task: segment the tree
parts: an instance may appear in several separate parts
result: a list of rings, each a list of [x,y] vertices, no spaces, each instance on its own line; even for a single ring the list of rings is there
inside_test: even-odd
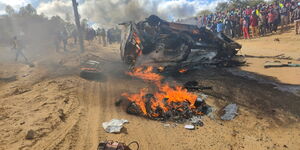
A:
[[[5,11],[9,16],[13,16],[11,15],[15,14],[15,10],[9,5],[7,5],[5,9]]]
[[[21,7],[19,10],[19,15],[23,16],[27,14],[26,13],[25,7]]]
[[[65,23],[63,19],[60,19],[62,18],[58,16],[55,16],[51,17],[50,21],[58,28],[56,30],[60,31],[63,30]]]
[[[28,15],[36,15],[36,13],[37,13],[35,8],[30,4],[28,4],[27,6],[26,4],[25,10]]]
[[[79,36],[79,41],[81,52],[84,52],[84,43],[82,33],[83,35],[82,30],[80,23],[80,16],[78,12],[78,4],[76,0],[72,0],[72,3],[74,12],[75,22],[77,27],[78,33],[79,31],[78,38]]]
[[[37,13],[35,8],[30,4],[26,5],[25,7],[21,7],[19,11],[19,14],[23,16],[25,15],[30,16],[36,15]]]
[[[213,12],[207,9],[205,10],[200,11],[197,15],[200,16],[208,15],[213,13]]]
[[[221,2],[219,3],[218,3],[215,9],[217,12],[222,12],[228,9],[229,5],[229,3],[227,2]]]

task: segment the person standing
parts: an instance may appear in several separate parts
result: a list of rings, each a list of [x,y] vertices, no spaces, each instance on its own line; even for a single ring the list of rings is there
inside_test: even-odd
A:
[[[295,23],[296,34],[300,34],[299,32],[300,26],[300,3],[299,1],[297,5],[299,6],[293,11],[293,19]]]
[[[224,25],[221,20],[219,22],[218,20],[217,27],[217,33],[222,33],[223,31]]]
[[[68,39],[68,34],[66,29],[64,29],[61,33],[61,37],[63,44],[64,52],[68,51],[67,50],[66,47],[67,47]]]
[[[265,36],[266,35],[267,23],[267,16],[266,11],[265,13],[263,8],[261,11],[261,16],[260,14],[258,22],[259,26],[259,32],[261,36]]]
[[[101,34],[100,34],[102,38],[103,45],[105,48],[106,44],[106,35],[107,37],[106,32],[104,28],[101,30]]]
[[[255,12],[251,15],[250,20],[250,25],[252,34],[252,38],[257,37],[258,37],[258,17],[255,13]]]
[[[77,41],[78,33],[76,29],[75,28],[72,32],[72,36],[74,40],[74,45],[78,44],[77,43]]]
[[[25,48],[24,44],[21,40],[17,39],[16,35],[14,38],[13,36],[12,45],[12,49],[15,53],[15,60],[17,63],[19,56],[22,56],[26,62],[27,63],[29,62],[26,56],[24,55],[23,50]]]
[[[289,21],[288,16],[288,11],[287,7],[283,5],[280,9],[281,24],[281,32],[282,32],[287,29],[287,25]]]
[[[243,30],[244,38],[246,39],[250,39],[249,32],[248,30],[249,24],[246,18],[246,16],[243,20]]]
[[[275,17],[272,11],[270,10],[268,14],[268,25],[270,33],[272,33],[274,30],[274,23]]]

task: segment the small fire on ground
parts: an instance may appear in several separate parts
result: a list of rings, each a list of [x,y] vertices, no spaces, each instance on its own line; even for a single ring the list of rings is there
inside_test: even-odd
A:
[[[183,121],[191,118],[196,115],[202,115],[206,113],[208,108],[204,101],[195,94],[189,91],[183,87],[178,85],[174,86],[170,86],[170,84],[166,83],[162,83],[162,79],[164,79],[164,77],[154,72],[153,67],[149,67],[145,68],[143,67],[134,69],[132,72],[128,72],[127,74],[134,77],[142,79],[147,82],[150,82],[153,87],[149,87],[141,89],[139,93],[134,94],[124,93],[121,95],[125,98],[130,102],[127,108],[127,112],[131,114],[143,116],[147,117],[151,119],[160,120],[164,120]],[[156,92],[149,92],[154,90]]]

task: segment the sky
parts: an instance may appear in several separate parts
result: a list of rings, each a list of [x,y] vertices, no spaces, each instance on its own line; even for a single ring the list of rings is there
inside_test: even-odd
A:
[[[218,2],[222,2],[227,0],[77,0],[79,3],[79,13],[81,14],[81,18],[85,18],[103,26],[115,24],[126,21],[133,20],[140,20],[152,14],[156,14],[164,19],[170,20],[173,19],[184,18],[194,16],[200,11],[206,9],[212,9],[216,6]],[[36,8],[39,14],[43,13],[44,15],[49,17],[53,16],[58,15],[64,19],[67,13],[73,16],[72,5],[71,0],[0,0],[0,14],[5,14],[5,6],[8,5],[12,6],[16,10],[30,3]]]

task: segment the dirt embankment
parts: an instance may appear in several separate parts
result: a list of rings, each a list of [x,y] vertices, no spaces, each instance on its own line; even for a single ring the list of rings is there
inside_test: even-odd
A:
[[[0,69],[0,149],[34,149],[38,150],[45,149],[72,149],[76,150],[86,149],[95,150],[100,140],[114,140],[126,142],[139,141],[142,150],[149,150],[172,149],[176,150],[213,149],[249,149],[273,149],[277,150],[288,149],[294,150],[300,148],[300,131],[299,116],[300,98],[291,93],[277,90],[275,86],[267,83],[263,83],[243,77],[232,75],[228,70],[208,69],[187,72],[187,74],[168,78],[175,80],[179,83],[183,83],[189,80],[196,80],[203,85],[212,86],[214,90],[202,91],[208,95],[207,103],[214,107],[214,117],[203,117],[204,126],[192,131],[184,129],[182,124],[177,124],[170,122],[159,122],[127,114],[122,106],[117,108],[114,104],[123,92],[136,92],[149,85],[139,80],[131,78],[125,75],[126,68],[119,59],[118,45],[103,47],[95,42],[90,45],[87,42],[87,52],[80,55],[74,51],[75,47],[69,46],[70,52],[54,54],[47,57],[34,57],[33,61],[36,67],[32,68],[22,64],[13,62],[8,58],[1,62]],[[89,54],[97,55],[104,62],[103,71],[105,79],[100,82],[84,80],[78,77],[78,67],[80,59]],[[243,70],[251,69],[256,73],[275,77],[286,83],[296,84],[296,80],[290,80],[295,74],[276,74],[271,71],[280,72],[274,69],[267,69],[266,73],[262,72],[262,65],[253,60],[248,67],[242,67]],[[126,129],[120,134],[110,134],[105,132],[101,125],[104,121],[108,121],[114,118],[127,119],[130,123],[125,125]],[[222,108],[230,103],[237,103],[239,107],[239,114],[233,121],[222,121],[219,117],[222,113]],[[243,52],[252,55],[269,55],[260,51],[252,53],[256,48],[251,46],[251,42],[258,43],[257,48],[265,49],[259,39],[243,41]],[[32,139],[25,139],[29,130],[33,131]],[[288,38],[284,35],[275,35],[280,39]],[[271,39],[276,36],[265,37]],[[163,126],[170,123],[170,127]],[[248,59],[249,63],[253,59]]]

